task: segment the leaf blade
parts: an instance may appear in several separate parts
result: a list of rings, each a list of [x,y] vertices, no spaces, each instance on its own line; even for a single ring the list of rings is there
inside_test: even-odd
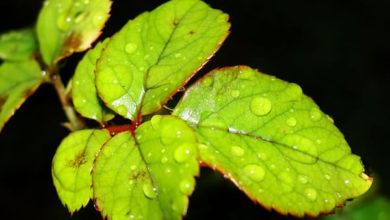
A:
[[[175,117],[169,116],[155,116],[152,120],[141,125],[136,131],[136,142],[129,132],[122,132],[113,137],[103,148],[97,159],[93,173],[95,201],[103,216],[112,219],[142,218],[147,219],[180,219],[187,209],[188,201],[188,196],[193,190],[195,183],[194,176],[198,174],[199,170],[197,162],[196,139],[191,129],[183,122]],[[179,137],[177,131],[181,131]]]
[[[299,216],[306,214],[315,216],[322,212],[329,212],[337,205],[342,205],[346,200],[357,196],[365,192],[370,186],[372,181],[365,173],[359,157],[353,155],[343,136],[324,113],[323,114],[311,99],[303,95],[299,86],[260,73],[248,67],[241,66],[217,70],[211,73],[189,89],[175,109],[173,113],[194,126],[200,142],[200,159],[211,166],[215,166],[227,175],[254,200],[269,208],[275,209],[284,214],[290,213]]]
[[[18,62],[4,62],[0,67],[0,132],[5,124],[9,119],[30,95],[34,93],[39,86],[44,80],[44,77],[41,73],[38,63],[33,60],[26,60]]]
[[[87,118],[95,120],[103,124],[108,121],[112,119],[114,116],[110,110],[105,107],[100,99],[97,94],[95,84],[95,67],[97,59],[100,57],[101,52],[108,43],[108,39],[98,44],[95,47],[95,48],[87,52],[83,58],[77,66],[72,82],[72,97],[74,105],[77,111],[82,115]]]
[[[30,58],[32,54],[37,48],[37,42],[34,29],[30,28],[27,28],[19,30],[11,31],[4,33],[0,35],[0,59],[11,61],[17,61],[24,60]]]
[[[53,181],[57,191],[57,193],[61,201],[68,209],[72,213],[87,205],[93,194],[91,187],[92,185],[92,178],[90,174],[96,154],[98,153],[101,147],[110,137],[109,131],[103,130],[94,130],[82,130],[74,132],[64,138],[57,150],[53,159],[52,172]]]
[[[100,32],[109,16],[111,1],[107,0],[90,1],[74,0],[76,1],[50,0],[46,0],[40,12],[37,23],[37,34],[41,52],[44,60],[46,64],[50,65],[57,62],[63,58],[68,56],[75,52],[80,52],[85,50],[90,47],[90,46],[100,34]]]
[[[199,69],[218,48],[227,35],[230,26],[227,21],[227,15],[218,10],[212,9],[199,0],[172,0],[149,13],[145,13],[133,20],[128,22],[111,40],[98,63],[97,72],[97,88],[100,96],[110,108],[119,114],[129,119],[134,119],[138,111],[143,115],[152,113],[157,110]]]

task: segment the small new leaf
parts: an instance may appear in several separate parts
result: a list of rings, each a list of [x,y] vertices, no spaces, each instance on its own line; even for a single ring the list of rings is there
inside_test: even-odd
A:
[[[293,83],[288,83],[271,76],[260,73],[248,67],[238,66],[214,71],[190,88],[176,108],[173,113],[186,121],[194,127],[200,143],[200,159],[205,163],[219,170],[229,177],[254,200],[268,208],[277,210],[281,213],[302,216],[306,214],[315,216],[320,213],[329,212],[349,199],[356,197],[366,192],[373,181],[364,173],[364,169],[359,157],[353,154],[343,136],[326,114],[322,113],[316,104],[309,98],[302,94],[301,88]]]
[[[107,130],[81,130],[72,133],[64,139],[58,148],[53,159],[52,172],[53,181],[61,201],[72,213],[87,205],[88,201],[92,198],[92,179],[91,172],[95,158],[104,143],[111,137]]]
[[[162,5],[150,13],[145,13],[130,21],[116,34],[112,38],[103,52],[97,66],[96,84],[99,95],[106,104],[117,113],[129,119],[134,119],[140,110],[142,115],[150,114],[161,108],[163,104],[185,84],[190,78],[209,58],[218,48],[227,35],[229,27],[228,16],[220,11],[211,8],[203,2],[198,0],[172,0]]]
[[[111,0],[96,0],[92,1],[78,0],[46,0],[39,15],[37,23],[37,32],[41,53],[46,64],[51,65],[56,63],[63,58],[68,56],[75,52],[80,52],[88,49],[100,34],[100,32],[109,16],[111,4]]]
[[[31,57],[32,53],[37,49],[37,44],[34,29],[30,28],[20,30],[7,32],[0,35],[0,59],[8,61],[16,61],[25,60]]]
[[[87,52],[79,63],[76,69],[75,74],[72,80],[72,97],[74,105],[77,111],[83,116],[97,121],[103,124],[113,118],[114,116],[110,110],[105,107],[100,99],[97,94],[95,84],[95,70],[96,62],[100,55],[104,47],[108,43],[108,39],[103,42],[96,45],[95,48]]]
[[[135,132],[135,137],[129,132],[119,133],[106,143],[97,158],[93,172],[93,186],[95,203],[105,218],[118,220],[131,219],[180,219],[186,212],[188,204],[188,197],[193,191],[195,184],[194,176],[198,174],[199,170],[197,159],[197,143],[195,135],[191,128],[182,120],[172,116],[164,116],[156,115],[149,121],[141,125]]]
[[[44,76],[42,75],[41,70],[37,62],[33,60],[23,60],[25,61],[10,62],[4,62],[0,67],[0,132],[4,125],[8,120],[30,95],[34,93],[35,91],[44,80]]]

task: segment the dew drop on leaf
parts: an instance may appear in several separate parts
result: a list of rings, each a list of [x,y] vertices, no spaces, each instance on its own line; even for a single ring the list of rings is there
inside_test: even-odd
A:
[[[152,117],[151,120],[151,124],[154,129],[157,130],[159,129],[159,125],[162,117],[161,115],[156,115]]]
[[[293,117],[291,117],[286,120],[286,124],[291,127],[292,127],[296,126],[297,122],[297,120]]]
[[[261,166],[253,164],[251,164],[244,167],[244,173],[251,179],[258,182],[263,180],[265,176],[265,171]]]
[[[313,121],[317,121],[321,119],[322,116],[320,111],[316,108],[314,108],[310,110],[310,117]]]
[[[186,195],[189,195],[192,191],[194,187],[194,181],[188,180],[182,180],[180,183],[180,191]]]
[[[153,199],[157,197],[157,189],[150,184],[149,183],[145,183],[143,186],[143,191],[144,195],[148,198]]]
[[[60,15],[57,21],[57,27],[62,31],[66,31],[69,27],[71,23],[72,19],[65,13]]]
[[[93,18],[93,22],[95,26],[101,26],[103,24],[104,20],[102,15],[98,15]]]
[[[252,113],[258,116],[262,116],[268,114],[271,110],[272,108],[272,104],[270,100],[266,98],[262,97],[257,97],[252,100],[250,105],[250,109]]]
[[[330,180],[331,179],[330,175],[326,174],[324,176],[326,180]]]
[[[166,157],[162,157],[161,162],[161,163],[165,163],[168,162],[168,158]]]
[[[305,196],[308,200],[313,201],[315,201],[317,198],[317,191],[315,189],[311,188],[306,188],[304,191]]]
[[[232,146],[231,148],[231,152],[234,156],[238,156],[239,157],[244,155],[245,151],[245,150],[238,146]]]
[[[188,144],[183,144],[176,149],[174,153],[174,157],[177,162],[182,163],[186,161],[191,155],[191,151],[187,145]]]
[[[233,90],[231,93],[232,97],[236,98],[239,97],[240,93],[239,90]]]
[[[308,181],[308,177],[306,176],[300,175],[299,174],[298,179],[302,184],[306,184]]]
[[[131,54],[137,49],[137,45],[133,43],[128,43],[127,45],[126,43],[125,49],[126,53]]]

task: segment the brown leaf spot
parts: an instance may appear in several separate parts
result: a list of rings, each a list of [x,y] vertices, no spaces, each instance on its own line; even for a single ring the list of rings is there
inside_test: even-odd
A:
[[[196,33],[192,30],[187,34],[192,35],[194,35]]]
[[[79,168],[79,167],[87,162],[86,157],[86,152],[84,151],[82,152],[81,152],[76,156],[74,160],[69,161],[68,166],[72,167],[73,168]]]
[[[7,99],[7,97],[0,96],[0,110],[6,101]]]
[[[175,28],[178,24],[179,23],[177,19],[174,19],[172,22],[172,23]]]
[[[142,170],[140,171],[130,175],[129,179],[131,180],[135,180],[142,179],[146,176],[146,171],[144,170]]]

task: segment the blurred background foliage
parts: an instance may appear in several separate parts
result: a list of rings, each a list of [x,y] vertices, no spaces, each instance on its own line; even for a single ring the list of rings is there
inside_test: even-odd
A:
[[[351,146],[353,152],[361,156],[367,165],[367,169],[375,171],[375,177],[381,177],[380,184],[378,178],[374,179],[376,187],[368,195],[348,203],[346,208],[337,210],[335,215],[326,216],[321,218],[327,220],[358,220],[369,219],[386,220],[390,219],[390,174],[388,170],[390,166],[388,137],[390,132],[389,125],[390,45],[389,16],[390,1],[382,0],[358,0],[352,1],[328,0],[314,1],[304,0],[288,1],[276,0],[272,1],[256,0],[205,0],[212,6],[231,14],[232,33],[214,59],[201,71],[201,75],[217,67],[241,64],[247,64],[264,72],[301,85],[305,93],[313,98],[325,112],[331,115]],[[50,176],[51,160],[58,145],[68,131],[58,124],[66,120],[54,91],[50,86],[45,85],[32,97],[26,103],[8,123],[0,136],[0,196],[0,208],[2,219],[87,219],[102,219],[94,210],[92,205],[71,217],[58,199]],[[251,201],[223,176],[205,168],[201,173],[196,190],[190,201],[187,219],[291,219],[266,210]],[[20,28],[34,24],[43,0],[1,0],[0,5],[0,32]],[[112,15],[104,30],[104,37],[112,35],[131,18],[146,10],[152,9],[165,1],[149,0],[114,0]],[[82,54],[78,54],[61,62],[63,78],[68,80]]]

